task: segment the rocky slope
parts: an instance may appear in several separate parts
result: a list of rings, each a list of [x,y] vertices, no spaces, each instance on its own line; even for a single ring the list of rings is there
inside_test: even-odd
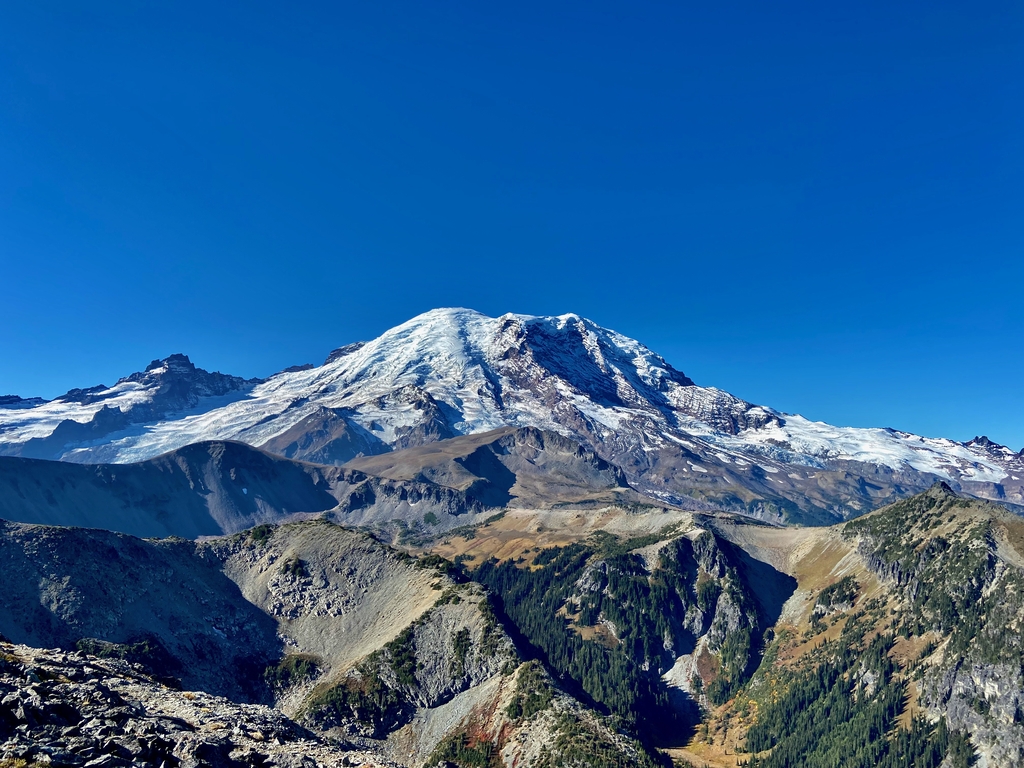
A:
[[[150,678],[143,669],[120,660],[100,659],[86,654],[0,643],[0,760],[6,765],[37,766],[101,766],[108,768],[135,766],[215,766],[219,768],[269,767],[298,768],[397,765],[378,754],[330,743],[267,706],[241,704],[200,692],[184,692],[171,689]]]
[[[103,531],[5,524],[0,532],[3,561],[13,564],[0,605],[0,630],[13,641],[36,647],[59,647],[62,653],[15,647],[0,670],[0,686],[12,695],[0,707],[0,735],[10,756],[76,766],[110,753],[101,765],[166,759],[169,764],[286,764],[284,754],[328,764],[354,764],[315,733],[356,750],[357,759],[417,766],[479,754],[505,765],[567,765],[599,753],[622,764],[652,764],[642,746],[554,686],[542,669],[526,665],[480,586],[451,579],[451,565],[438,558],[416,559],[324,520],[254,530],[200,543],[177,540],[146,541]],[[91,719],[104,704],[111,712],[97,724]],[[31,687],[45,677],[55,685]]]
[[[962,492],[1012,504],[1024,504],[1024,456],[980,438],[964,444],[891,430],[834,427],[745,402],[721,390],[698,386],[642,344],[574,315],[542,318],[511,314],[492,319],[469,310],[447,309],[425,313],[369,342],[340,348],[321,366],[288,370],[259,383],[235,381],[220,388],[192,386],[189,393],[221,391],[225,394],[172,400],[192,410],[172,411],[157,382],[182,367],[169,358],[148,372],[123,379],[113,388],[71,395],[43,405],[0,407],[0,451],[12,455],[41,455],[79,462],[133,462],[204,440],[238,440],[294,458],[339,463],[355,458],[510,426],[534,426],[572,437],[623,469],[632,487],[669,502],[699,508],[727,508],[770,519],[828,523],[873,509],[944,480]]]
[[[260,696],[259,673],[283,652],[275,621],[249,602],[208,553],[209,549],[182,539],[149,542],[107,531],[3,523],[0,529],[0,556],[7,565],[4,595],[0,605],[0,632],[16,642],[39,647],[74,648],[82,640],[116,644],[117,648],[88,645],[94,652],[118,653],[151,665],[151,671],[167,679],[178,678],[185,687],[243,700]]]
[[[428,482],[459,490],[493,508],[518,507],[546,508],[556,504],[639,503],[646,500],[629,487],[623,471],[579,444],[556,433],[532,428],[509,428],[429,443],[423,446],[349,461],[345,466],[379,477],[402,481]]]

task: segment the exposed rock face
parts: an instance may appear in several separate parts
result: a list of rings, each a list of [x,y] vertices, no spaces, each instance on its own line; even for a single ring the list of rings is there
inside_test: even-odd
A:
[[[337,729],[351,737],[362,736],[382,738],[411,722],[419,711],[438,708],[464,693],[517,668],[520,662],[517,651],[489,607],[485,596],[476,585],[450,585],[442,596],[394,639],[341,675],[327,675],[308,700],[302,713],[303,720],[318,729]]]
[[[938,484],[928,492],[864,519],[849,530],[859,536],[858,551],[871,571],[900,594],[918,632],[931,632],[941,645],[922,669],[921,699],[934,712],[941,713],[952,727],[965,730],[990,765],[1016,765],[1024,761],[1024,645],[1016,628],[1024,619],[1024,562],[1012,541],[1020,541],[1021,522],[996,508],[961,500],[946,484]]]
[[[709,691],[714,704],[720,704],[743,685],[756,664],[760,639],[777,612],[770,606],[760,606],[748,571],[735,549],[708,529],[695,528],[682,535],[674,535],[632,552],[592,556],[576,580],[564,608],[583,637],[605,637],[610,645],[627,650],[626,656],[654,679],[664,676],[683,719],[693,719],[692,699],[708,704],[704,691]],[[758,576],[778,581],[781,593],[794,581],[761,563],[767,572]]]
[[[369,406],[373,411],[381,414],[402,413],[408,416],[396,423],[392,423],[390,431],[385,429],[372,420],[367,426],[373,433],[391,432],[379,438],[399,450],[453,437],[461,432],[451,425],[440,403],[426,390],[413,384],[405,384],[372,400]]]
[[[434,607],[418,619],[405,639],[409,647],[419,660],[408,681],[399,680],[394,670],[394,657],[384,653],[379,660],[385,665],[379,670],[407,701],[419,708],[434,708],[451,700],[458,694],[499,674],[509,662],[518,667],[519,657],[509,637],[500,626],[486,602],[487,598],[477,585],[464,585],[443,598],[445,604]]]
[[[1024,521],[993,504],[959,498],[947,484],[937,484],[929,491],[872,513],[832,531],[766,533],[733,529],[739,542],[787,541],[795,557],[790,566],[801,576],[800,587],[784,609],[772,654],[773,664],[758,671],[750,689],[750,697],[763,697],[769,687],[787,715],[780,721],[767,702],[757,717],[780,724],[768,739],[755,721],[748,724],[756,752],[778,744],[778,753],[799,764],[800,744],[816,743],[805,712],[824,701],[827,684],[812,695],[807,670],[816,670],[820,681],[844,668],[837,678],[850,688],[851,700],[875,707],[887,696],[894,697],[893,720],[902,713],[896,736],[915,733],[903,743],[933,744],[934,765],[964,765],[975,752],[978,766],[1017,766],[1024,760],[1022,704],[1024,648],[1017,628],[1024,619],[1024,560],[1019,549],[1024,538]],[[849,726],[847,739],[854,744],[856,726]],[[790,689],[803,700],[785,699]]]
[[[558,690],[537,663],[521,664],[513,673],[492,679],[489,683],[460,695],[427,717],[420,717],[394,735],[395,743],[406,746],[404,738],[419,729],[429,732],[444,726],[444,719],[459,718],[461,724],[447,733],[429,753],[414,748],[411,763],[429,766],[465,764],[465,747],[475,748],[477,758],[490,752],[493,763],[509,767],[554,768],[585,768],[605,764],[654,768],[659,765],[638,742],[619,731],[605,718],[597,716],[577,701]],[[486,699],[474,694],[487,690]]]
[[[128,414],[116,407],[103,404],[92,415],[88,421],[82,422],[66,419],[58,423],[50,434],[45,437],[29,439],[15,454],[26,457],[44,459],[59,459],[68,445],[96,441],[120,430],[125,429],[132,423]],[[90,405],[95,401],[91,400],[92,394],[84,391],[70,401]]]
[[[202,397],[219,396],[258,382],[258,379],[248,380],[215,372],[211,373],[195,367],[185,354],[173,354],[166,358],[152,361],[143,372],[134,373],[119,380],[115,386],[110,388],[100,385],[85,389],[73,389],[54,400],[85,405],[108,400],[119,385],[134,384],[149,395],[144,401],[135,403],[131,410],[140,409],[148,415],[195,406]]]
[[[263,450],[289,458],[325,465],[343,464],[358,457],[387,453],[391,448],[366,430],[345,417],[341,411],[334,409],[318,408],[286,431],[273,437],[261,446]]]
[[[0,398],[0,408],[27,408],[45,404],[47,402],[45,399],[38,397],[23,398],[16,395],[2,395]]]
[[[356,343],[347,344],[332,351],[324,361],[324,365],[327,365],[336,361],[342,357],[356,352],[364,346],[365,346],[365,342],[354,342]]]
[[[1024,733],[1020,727],[1021,714],[1024,710],[1024,681],[1019,667],[1004,663],[966,662],[944,665],[930,675],[924,686],[926,699],[931,707],[943,713],[952,726],[972,735],[972,739],[984,755],[986,763],[993,766],[1014,766],[1024,764]]]

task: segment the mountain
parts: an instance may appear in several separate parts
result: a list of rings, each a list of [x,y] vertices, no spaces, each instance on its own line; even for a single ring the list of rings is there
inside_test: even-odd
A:
[[[15,396],[0,397],[0,455],[15,455],[32,458],[60,459],[70,445],[103,443],[114,435],[137,430],[138,426],[217,408],[242,397],[262,380],[249,380],[196,368],[186,355],[176,354],[161,360],[154,360],[145,370],[120,379],[113,387],[99,385],[83,389],[73,389],[50,402],[35,398],[26,400]]]
[[[1012,766],[1024,764],[1024,652],[1017,627],[1024,618],[1024,520],[991,503],[961,498],[941,482],[928,491],[835,528],[794,530],[723,526],[719,532],[755,556],[766,558],[797,578],[797,587],[767,639],[764,654],[744,690],[729,702],[710,708],[705,724],[685,753],[693,760],[702,755],[711,765],[736,763],[728,752],[744,751],[746,765],[762,768],[798,765],[841,765]]]
[[[963,443],[891,430],[835,427],[749,403],[718,389],[699,386],[642,344],[575,315],[536,317],[509,314],[494,319],[466,309],[442,309],[425,313],[373,340],[336,349],[321,366],[284,371],[262,382],[235,380],[220,395],[191,384],[192,401],[174,411],[157,382],[182,366],[161,362],[151,371],[126,378],[112,388],[75,394],[33,407],[0,408],[0,451],[9,455],[42,456],[80,463],[140,461],[203,440],[237,440],[292,458],[336,464],[455,437],[510,427],[535,427],[570,437],[622,469],[632,488],[667,503],[699,509],[729,509],[770,520],[827,523],[860,514],[943,481],[965,494],[1024,506],[1024,456],[982,438]]]
[[[5,566],[0,612],[0,765],[168,766],[375,765],[443,768],[665,765],[766,768],[836,766],[951,768],[1024,764],[1024,520],[1020,515],[1024,457],[981,436],[963,444],[898,432],[829,427],[699,386],[642,345],[576,316],[488,318],[467,310],[436,310],[369,341],[335,349],[321,366],[296,366],[261,382],[205,372],[178,354],[108,386],[73,391],[52,401],[0,398],[0,557]]]

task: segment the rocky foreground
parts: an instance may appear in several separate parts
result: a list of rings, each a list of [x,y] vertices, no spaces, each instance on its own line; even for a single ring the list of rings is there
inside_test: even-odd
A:
[[[265,766],[312,768],[319,766],[391,766],[395,764],[371,753],[319,737],[270,707],[240,704],[204,693],[174,690],[152,680],[139,667],[118,660],[98,659],[83,653],[40,649],[0,642],[0,766],[85,766],[103,768],[142,766],[234,768]]]

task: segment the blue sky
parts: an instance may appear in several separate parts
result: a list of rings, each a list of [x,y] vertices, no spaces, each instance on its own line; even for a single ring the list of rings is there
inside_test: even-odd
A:
[[[515,3],[147,3],[60,4],[41,1],[0,6],[0,392],[53,397],[71,387],[106,383],[179,350],[204,367],[253,377],[323,357],[335,346],[369,337],[433,306],[469,306],[487,313],[581,314],[643,341],[696,380],[781,409],[840,424],[893,427],[963,440],[982,433],[1019,450],[1024,444],[1024,258],[1024,7],[1019,3]]]

